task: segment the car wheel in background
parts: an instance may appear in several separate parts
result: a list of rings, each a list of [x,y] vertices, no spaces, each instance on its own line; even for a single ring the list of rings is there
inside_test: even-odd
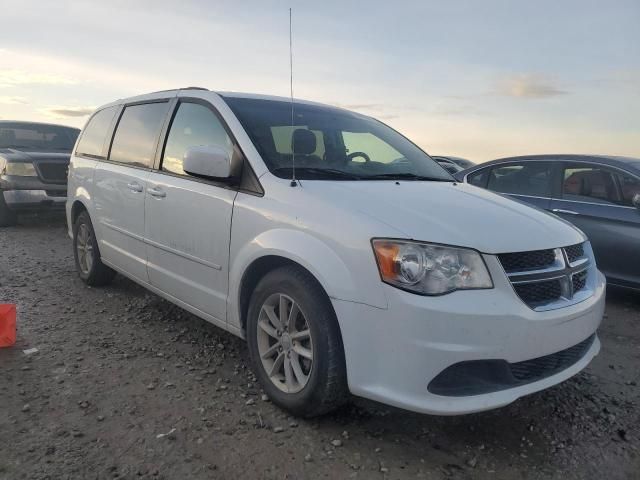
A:
[[[10,210],[5,201],[3,192],[4,191],[0,190],[0,227],[4,227],[9,226],[16,224],[17,218],[16,213]]]
[[[116,272],[102,263],[95,233],[88,213],[84,210],[78,216],[74,224],[73,231],[73,241],[74,255],[76,268],[80,277],[87,285],[94,286],[100,286],[105,285],[111,282]]]
[[[246,331],[250,356],[259,381],[274,404],[298,416],[311,417],[326,413],[338,407],[348,399],[348,393],[343,345],[337,320],[329,298],[315,279],[302,268],[295,266],[286,266],[268,273],[258,284],[251,298],[248,314]]]

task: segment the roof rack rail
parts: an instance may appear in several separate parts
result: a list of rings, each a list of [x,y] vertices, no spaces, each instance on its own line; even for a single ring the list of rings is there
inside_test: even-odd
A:
[[[202,87],[192,86],[188,86],[190,87],[184,87],[168,89],[158,91],[150,92],[149,94],[163,93],[166,92],[178,90],[196,90],[209,91],[209,89]]]

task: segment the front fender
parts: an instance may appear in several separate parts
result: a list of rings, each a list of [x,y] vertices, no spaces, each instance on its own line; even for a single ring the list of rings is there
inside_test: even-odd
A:
[[[317,238],[302,231],[285,228],[277,228],[262,233],[246,244],[237,252],[230,265],[229,286],[228,323],[237,327],[241,326],[239,311],[239,292],[244,273],[253,262],[261,257],[273,255],[283,257],[299,264],[310,272],[319,282],[331,298],[341,300],[365,303],[378,308],[387,308],[387,303],[384,294],[377,295],[373,292],[362,292],[368,282],[358,281],[354,277],[353,272],[337,254],[326,244]],[[379,285],[379,279],[375,278],[375,284]]]

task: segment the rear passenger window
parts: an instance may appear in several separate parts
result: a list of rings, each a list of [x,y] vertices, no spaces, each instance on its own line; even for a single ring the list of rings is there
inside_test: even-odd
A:
[[[531,196],[538,196],[547,197],[551,196],[552,173],[551,164],[547,163],[530,162],[522,164],[512,164],[504,166],[497,166],[492,168],[488,180],[488,189],[498,192],[503,193]]]
[[[104,158],[103,153],[103,146],[110,126],[118,107],[115,106],[106,108],[94,114],[84,129],[76,150],[76,155],[83,155],[96,158]]]
[[[563,193],[563,198],[568,200],[581,201],[593,203],[612,204],[622,204],[623,202],[617,190],[614,178],[614,173],[607,169],[595,166],[579,165],[570,165],[564,170]]]
[[[633,206],[633,199],[635,195],[640,195],[640,179],[633,177],[629,175],[620,173],[616,173],[621,190],[622,204],[625,206]]]
[[[109,159],[111,161],[139,167],[150,168],[153,162],[159,134],[168,109],[168,102],[158,102],[154,103],[134,105],[126,107],[120,119],[113,139]]]
[[[183,169],[183,161],[185,153],[190,147],[199,146],[215,146],[220,147],[227,151],[230,159],[233,155],[233,143],[220,121],[213,111],[204,105],[193,103],[183,102],[179,106],[172,123],[165,147],[161,170],[180,175],[186,175]]]

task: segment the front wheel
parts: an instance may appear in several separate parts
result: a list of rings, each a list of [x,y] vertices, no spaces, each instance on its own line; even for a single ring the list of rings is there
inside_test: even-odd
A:
[[[348,397],[344,351],[338,324],[330,300],[316,280],[302,268],[294,266],[286,266],[268,273],[258,284],[251,298],[247,322],[247,337],[250,356],[258,378],[266,393],[276,405],[298,416],[311,417],[327,413],[344,403]]]
[[[74,224],[73,231],[73,243],[76,268],[81,279],[89,286],[101,286],[110,283],[116,272],[102,263],[95,233],[88,213],[84,210],[78,216]]]

